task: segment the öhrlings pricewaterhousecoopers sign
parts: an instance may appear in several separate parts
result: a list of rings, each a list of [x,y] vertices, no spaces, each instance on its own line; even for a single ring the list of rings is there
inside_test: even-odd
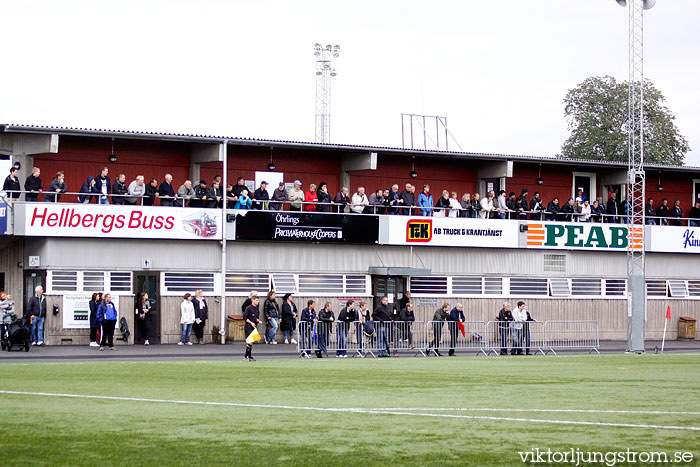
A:
[[[341,243],[374,244],[378,242],[379,221],[377,216],[326,213],[306,212],[282,212],[250,210],[244,211],[236,211],[236,240],[292,241],[318,243]]]

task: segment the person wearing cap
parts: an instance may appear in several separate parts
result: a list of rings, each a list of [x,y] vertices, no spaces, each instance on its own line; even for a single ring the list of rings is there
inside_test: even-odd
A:
[[[204,180],[200,180],[198,186],[194,188],[194,198],[190,200],[190,207],[204,207],[205,202],[207,198],[207,182]]]
[[[272,197],[272,201],[278,201],[276,202],[269,202],[269,209],[278,211],[283,209],[283,203],[287,201],[287,193],[284,182],[280,182],[277,188],[273,192]]]
[[[252,204],[252,209],[261,210],[265,209],[266,205],[265,202],[269,200],[269,194],[267,190],[268,183],[266,181],[262,181],[260,186],[254,193],[252,198],[254,201]]]
[[[302,211],[302,202],[305,201],[305,195],[301,188],[302,184],[300,180],[295,180],[293,189],[289,193],[290,211]]]
[[[310,204],[304,204],[304,211],[313,212],[317,210],[318,197],[316,189],[318,187],[312,183],[309,187],[309,191],[305,193],[305,202]]]

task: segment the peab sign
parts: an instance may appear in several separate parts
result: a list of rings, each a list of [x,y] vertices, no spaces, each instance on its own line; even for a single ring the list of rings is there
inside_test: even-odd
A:
[[[504,220],[485,220],[462,218],[421,217],[395,216],[381,216],[380,243],[394,245],[415,245],[438,246],[518,248],[518,223]]]
[[[564,249],[600,250],[610,250],[627,251],[630,238],[627,226],[615,224],[579,223],[551,222],[528,222],[527,237],[527,248]],[[631,239],[634,248],[641,249],[643,243],[644,227],[634,227]]]
[[[691,253],[700,253],[700,227],[661,226],[646,226],[649,231],[649,243],[647,246],[647,251],[658,252]]]
[[[155,207],[52,203],[26,203],[24,214],[24,235],[31,236],[130,238],[187,239],[221,239],[221,213],[217,210],[193,208]]]

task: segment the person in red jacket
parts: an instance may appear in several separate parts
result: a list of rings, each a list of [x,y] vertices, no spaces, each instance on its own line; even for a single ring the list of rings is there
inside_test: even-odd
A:
[[[315,184],[311,184],[309,187],[309,191],[305,192],[305,203],[318,203],[318,197],[316,189],[317,188]],[[317,211],[317,204],[304,204],[304,211],[313,211],[311,212]]]

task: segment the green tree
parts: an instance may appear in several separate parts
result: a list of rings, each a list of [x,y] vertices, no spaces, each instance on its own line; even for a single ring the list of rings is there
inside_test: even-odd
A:
[[[616,82],[612,76],[590,77],[568,92],[564,100],[566,117],[571,134],[563,144],[561,157],[577,159],[628,161],[627,140],[628,82]],[[644,151],[645,163],[673,165],[682,165],[686,154],[690,149],[686,138],[680,134],[674,122],[675,117],[664,104],[665,99],[660,91],[649,81],[644,80]]]

